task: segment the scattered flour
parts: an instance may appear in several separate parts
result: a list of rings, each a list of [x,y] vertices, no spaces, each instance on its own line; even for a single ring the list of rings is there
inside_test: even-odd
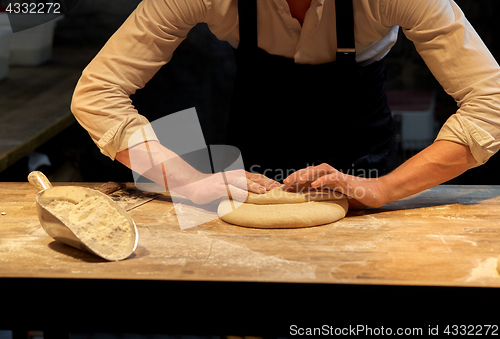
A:
[[[93,196],[76,203],[70,201],[55,199],[45,206],[50,212],[60,219],[90,248],[98,254],[102,254],[107,257],[120,257],[129,252],[134,241],[134,232],[133,227],[126,218],[122,215],[108,202],[106,198],[98,196]]]
[[[492,282],[491,281],[497,282],[500,276],[497,267],[498,259],[493,257],[480,261],[478,260],[477,266],[473,269],[471,271],[467,277],[465,278],[465,282],[471,282],[480,283],[483,285],[485,285]]]

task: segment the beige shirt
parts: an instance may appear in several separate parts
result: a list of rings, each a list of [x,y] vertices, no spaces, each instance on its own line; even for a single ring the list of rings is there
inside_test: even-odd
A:
[[[458,102],[458,110],[441,129],[436,140],[448,140],[468,145],[479,166],[487,161],[500,147],[500,68],[497,63],[456,4],[450,0],[354,0],[355,26],[357,61],[367,63],[379,60],[387,54],[397,39],[398,26],[402,27],[404,33],[413,43],[433,74],[443,87]],[[72,109],[75,116],[104,154],[113,159],[117,152],[128,148],[130,135],[149,121],[132,106],[129,96],[144,86],[160,67],[170,60],[175,49],[194,25],[204,21],[217,37],[237,47],[239,39],[237,0],[144,0],[112,37],[84,71],[74,93]],[[258,0],[258,46],[270,53],[296,59],[297,63],[317,64],[334,61],[336,56],[335,8],[333,0],[313,0],[302,25],[291,16],[286,0]],[[154,139],[152,131],[145,138]],[[130,145],[141,140],[131,140]]]

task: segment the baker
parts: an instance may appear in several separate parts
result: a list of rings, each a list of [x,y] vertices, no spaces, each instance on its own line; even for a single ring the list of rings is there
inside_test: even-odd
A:
[[[71,110],[104,154],[130,167],[130,157],[144,158],[145,171],[154,181],[163,182],[168,178],[180,192],[196,203],[204,203],[225,196],[227,184],[240,189],[231,191],[235,195],[249,191],[262,193],[277,186],[280,177],[287,186],[309,184],[314,187],[327,187],[350,196],[353,206],[380,206],[452,179],[472,167],[483,164],[499,149],[500,99],[500,68],[456,4],[450,0],[188,0],[144,0],[85,69],[74,93]],[[129,146],[130,135],[150,122],[132,106],[129,96],[144,85],[171,58],[174,51],[193,26],[205,21],[215,36],[230,43],[236,50],[237,74],[227,132],[227,143],[240,148],[245,164],[246,176],[229,173],[225,176],[201,174],[155,140],[154,134],[143,128],[148,154],[140,153],[141,146]],[[386,99],[384,83],[386,73],[383,60],[397,39],[399,26],[411,41],[443,88],[457,100],[459,109],[442,127],[434,143],[397,168],[394,143],[394,125]]]

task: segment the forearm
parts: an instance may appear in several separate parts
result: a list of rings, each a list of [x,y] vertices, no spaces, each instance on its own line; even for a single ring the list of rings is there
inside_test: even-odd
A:
[[[470,151],[468,146],[448,141],[437,141],[404,163],[395,170],[387,175],[379,178],[362,178],[342,173],[327,164],[306,168],[292,174],[284,180],[285,185],[303,184],[309,181],[314,188],[328,188],[342,193],[350,197],[350,208],[379,207],[385,204],[401,199],[442,183],[456,177],[475,165],[476,162]]]
[[[378,179],[378,184],[381,189],[383,198],[380,202],[380,205],[401,199],[437,185],[441,184],[458,176],[475,165],[476,162],[471,153],[468,146],[448,141],[437,141],[413,157],[408,160],[391,173]]]
[[[171,189],[181,194],[186,195],[184,191],[188,184],[205,178],[208,174],[204,174],[198,171],[186,162],[179,156],[156,141],[147,141],[147,142],[119,152],[116,155],[116,159],[127,167],[151,180],[166,189]]]
[[[245,172],[244,168],[216,173],[203,173],[198,171],[179,156],[156,141],[148,141],[116,153],[116,159],[129,168],[171,191],[181,194],[197,204],[205,204],[221,197],[230,196],[235,199],[246,200],[249,191],[256,193],[263,193],[267,190],[277,187],[279,183],[264,176]]]

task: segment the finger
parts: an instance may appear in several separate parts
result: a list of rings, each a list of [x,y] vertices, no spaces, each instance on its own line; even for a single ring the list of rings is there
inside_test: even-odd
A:
[[[246,172],[246,175],[248,179],[262,186],[267,190],[269,190],[280,186],[281,184],[278,182],[263,175],[259,174]]]
[[[283,188],[285,191],[292,192],[301,193],[305,192],[309,192],[311,189],[311,183],[312,182],[308,181],[304,183],[300,183],[296,182],[290,185]]]
[[[224,179],[226,185],[233,185],[240,188],[245,189],[246,189],[247,185],[246,183],[247,179],[246,172],[243,170],[234,170],[236,171],[222,172],[221,173]]]
[[[249,180],[243,171],[243,175],[232,175],[226,176],[227,183],[228,185],[232,185],[241,189],[260,194],[266,192],[266,188],[264,186],[257,182],[255,182],[250,179]]]
[[[248,191],[260,194],[264,193],[267,191],[266,187],[260,184],[249,179],[248,178],[246,184],[247,182]]]
[[[227,186],[227,194],[229,198],[235,200],[243,202],[247,199],[248,195],[248,191],[246,189],[242,189],[232,185],[228,185],[230,186]]]
[[[291,174],[286,178],[283,181],[286,186],[290,186],[297,182],[299,182],[300,177],[313,167],[311,166],[297,171]]]
[[[332,167],[327,164],[320,164],[322,165],[308,167],[297,172],[295,178],[297,183],[302,184],[306,183],[306,182],[315,180],[320,177],[332,172],[334,170],[333,167]]]
[[[310,185],[315,188],[326,187],[332,189],[339,185],[339,176],[335,173],[333,174],[325,175],[321,176],[313,181]]]
[[[337,171],[331,166],[325,163],[322,164],[314,167],[312,167],[308,168],[308,171],[301,174],[300,179],[299,177],[299,182],[313,181],[319,178],[327,175],[332,173],[336,173]]]
[[[352,187],[340,176],[337,174],[341,173],[339,172],[321,177],[311,183],[311,186],[317,188],[327,188],[334,191],[341,193],[348,196],[351,196]]]

